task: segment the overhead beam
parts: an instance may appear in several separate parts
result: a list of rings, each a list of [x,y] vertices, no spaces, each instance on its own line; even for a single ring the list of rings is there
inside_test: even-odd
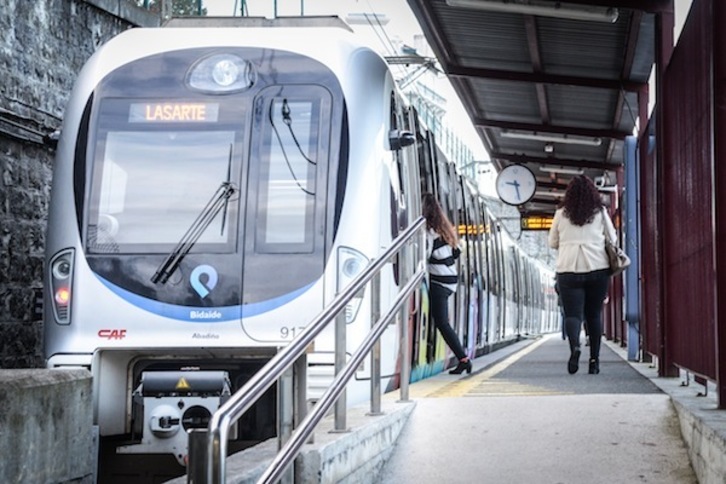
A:
[[[546,198],[532,198],[528,203],[542,204],[551,205],[556,205],[560,203],[560,200],[554,199],[555,198],[550,199]]]
[[[623,165],[620,163],[607,163],[585,160],[566,159],[557,157],[536,157],[524,155],[512,154],[508,154],[495,152],[490,154],[490,159],[505,161],[512,163],[527,163],[544,164],[584,168],[608,170],[614,171]]]
[[[553,216],[553,212],[549,211],[547,212],[539,210],[527,210],[526,208],[520,211],[521,216],[536,216],[549,217]]]
[[[542,73],[544,69],[542,63],[536,23],[533,16],[527,14],[524,18],[525,30],[527,39],[528,49],[532,66],[532,71],[536,73]],[[542,124],[550,124],[551,120],[549,109],[549,105],[545,85],[541,83],[536,83],[535,88],[540,114]]]
[[[644,14],[642,11],[634,11],[630,19],[630,25],[626,42],[625,53],[622,70],[619,77],[628,79],[631,75],[638,41],[641,32],[642,19]],[[619,91],[613,118],[612,127],[617,128],[620,124],[620,122],[624,108],[631,109],[631,105],[626,103],[625,92]],[[616,148],[615,140],[611,139],[607,150],[606,159],[611,159]],[[635,125],[635,119],[639,116],[640,112],[630,112],[631,118]],[[647,86],[636,93],[639,97]],[[641,117],[640,126],[646,124]]]
[[[585,5],[627,9],[644,11],[650,13],[672,12],[672,5],[671,0],[568,0],[567,3]]]
[[[623,140],[633,133],[609,129],[603,129],[585,128],[569,126],[560,126],[504,121],[489,120],[482,118],[477,118],[473,120],[475,127],[494,128],[537,132],[574,135],[590,137],[618,139]]]
[[[566,189],[568,185],[563,183],[551,182],[543,182],[538,180],[537,183],[537,187],[553,189],[560,190],[564,190]]]
[[[443,66],[444,71],[448,76],[459,77],[502,80],[533,83],[569,85],[575,86],[630,91],[636,92],[640,90],[644,84],[620,79],[608,79],[548,74],[541,72],[527,72],[511,71],[495,69],[477,68],[463,66],[456,64],[450,63]]]

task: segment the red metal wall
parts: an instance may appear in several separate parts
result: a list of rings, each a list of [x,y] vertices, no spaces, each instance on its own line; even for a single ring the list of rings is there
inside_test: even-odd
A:
[[[662,304],[661,291],[662,285],[661,272],[661,251],[660,247],[661,239],[658,229],[659,198],[659,180],[662,175],[657,164],[658,158],[654,143],[649,142],[655,131],[655,122],[651,121],[639,143],[640,168],[641,224],[640,256],[641,288],[641,334],[643,351],[652,355],[660,355],[662,336],[661,330],[662,320]]]
[[[663,273],[663,349],[666,361],[712,379],[716,379],[715,356],[715,287],[713,209],[713,184],[711,57],[711,2],[707,0],[695,1],[663,79],[661,103],[658,119],[663,125],[659,133],[663,138],[657,145],[662,148],[658,161],[662,169],[662,204],[660,208],[663,239],[662,269]],[[652,342],[648,342],[648,348],[653,348]]]

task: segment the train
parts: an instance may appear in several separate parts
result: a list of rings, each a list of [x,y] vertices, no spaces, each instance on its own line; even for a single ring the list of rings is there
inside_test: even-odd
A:
[[[525,253],[493,213],[474,182],[457,171],[458,160],[449,160],[400,90],[383,56],[359,41],[349,26],[335,16],[273,19],[221,18],[173,19],[162,27],[128,29],[101,46],[80,71],[69,99],[56,152],[47,228],[44,303],[44,352],[48,368],[84,367],[93,375],[93,418],[99,434],[101,475],[123,476],[144,466],[113,459],[148,459],[154,467],[164,458],[183,471],[187,454],[186,430],[207,425],[211,414],[296,335],[404,229],[421,216],[421,194],[433,192],[460,231],[462,254],[459,260],[460,287],[451,303],[452,323],[472,358],[527,336],[556,331],[559,324],[553,271]],[[428,318],[426,282],[411,301],[410,328],[411,381],[427,378],[449,368],[455,360]],[[242,449],[276,434],[276,394],[273,388],[235,425],[230,450]],[[308,397],[313,401],[334,377],[334,338],[332,332],[321,334],[308,357]],[[371,327],[370,290],[358,294],[345,309],[348,347],[353,348]],[[381,370],[384,389],[395,389],[400,368],[399,333],[392,324],[381,339]],[[381,276],[382,305],[393,299],[400,283],[394,263]],[[361,368],[349,390],[349,403],[363,400],[370,390],[369,375]]]

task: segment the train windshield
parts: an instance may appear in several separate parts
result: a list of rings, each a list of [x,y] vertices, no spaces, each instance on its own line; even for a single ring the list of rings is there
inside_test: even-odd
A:
[[[203,250],[207,252],[231,252],[234,248],[238,195],[228,199],[213,214],[206,208],[223,184],[237,179],[240,154],[237,139],[240,127],[234,130],[218,121],[218,106],[212,104],[166,103],[161,105],[105,99],[100,108],[100,129],[97,135],[87,239],[88,251],[94,253],[167,252],[183,240],[187,231],[197,225],[193,250]],[[209,217],[201,230],[197,220],[202,215]]]

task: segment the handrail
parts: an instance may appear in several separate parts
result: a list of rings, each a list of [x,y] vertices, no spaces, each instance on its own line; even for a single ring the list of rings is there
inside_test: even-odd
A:
[[[305,328],[300,334],[274,356],[213,414],[208,427],[206,450],[206,481],[211,484],[223,484],[226,473],[227,442],[230,428],[282,375],[299,358],[304,354],[309,346],[324,328],[344,309],[346,304],[374,277],[378,274],[394,255],[398,253],[425,226],[425,219],[420,217],[396,238],[382,256],[374,260],[315,318]],[[424,267],[420,268],[405,287],[411,293],[415,280],[420,281],[424,273]],[[340,383],[347,369],[358,367],[349,364],[335,377],[334,382]],[[375,325],[364,344],[378,331],[379,324]],[[192,453],[197,446],[190,446],[190,463],[195,457]],[[330,397],[333,401],[341,393],[342,389]],[[311,417],[304,420],[306,424],[316,417]],[[379,338],[379,333],[371,345]],[[330,387],[325,395],[331,392]]]
[[[400,292],[388,313],[376,323],[374,327],[346,365],[343,371],[336,376],[331,384],[312,410],[296,429],[294,433],[277,455],[257,482],[267,484],[276,482],[284,473],[316,426],[335,402],[345,388],[345,386],[354,375],[358,367],[376,342],[381,336],[396,313],[425,276],[425,269],[417,272]]]

